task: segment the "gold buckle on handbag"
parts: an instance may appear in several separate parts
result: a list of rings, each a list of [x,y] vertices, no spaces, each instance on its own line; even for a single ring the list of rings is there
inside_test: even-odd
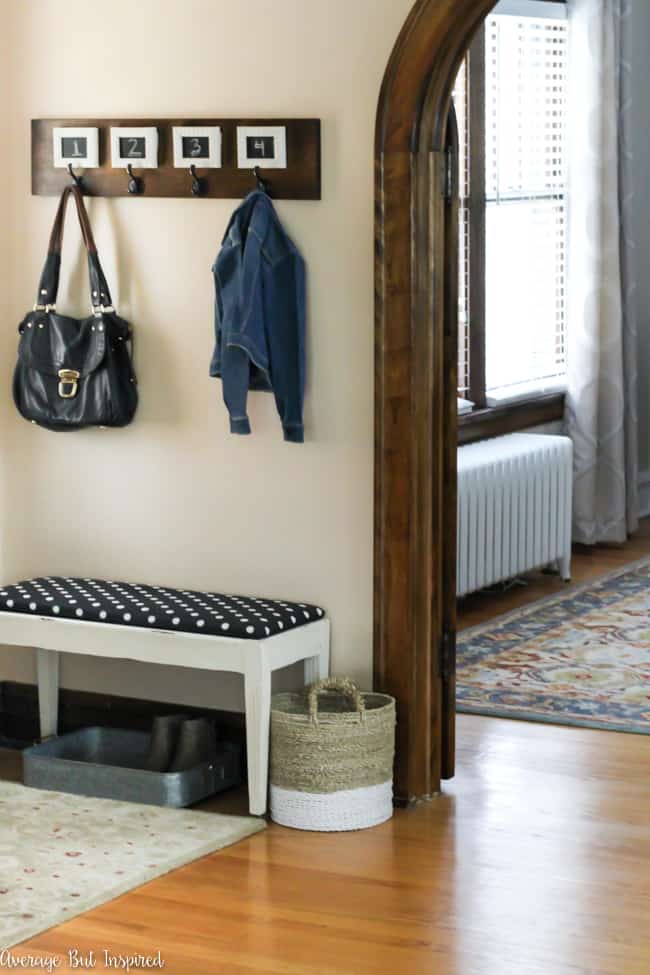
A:
[[[72,369],[62,369],[58,371],[59,380],[58,393],[63,398],[74,398],[78,390],[78,381],[80,377],[80,372]],[[69,391],[65,390],[69,387]]]

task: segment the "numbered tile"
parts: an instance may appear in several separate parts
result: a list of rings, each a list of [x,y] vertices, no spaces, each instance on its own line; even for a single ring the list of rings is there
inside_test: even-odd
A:
[[[173,126],[173,137],[174,165],[177,168],[187,168],[192,164],[204,168],[222,168],[222,139],[221,128],[217,126]]]
[[[130,164],[136,168],[158,168],[158,145],[159,139],[157,127],[111,127],[111,151],[112,167],[117,168],[124,168]]]
[[[257,166],[264,169],[287,169],[287,151],[286,128],[282,126],[237,126],[238,167],[251,169]]]
[[[99,147],[98,128],[84,127],[53,127],[53,151],[54,167],[59,168],[67,168],[70,163],[75,167],[94,168],[99,167]]]

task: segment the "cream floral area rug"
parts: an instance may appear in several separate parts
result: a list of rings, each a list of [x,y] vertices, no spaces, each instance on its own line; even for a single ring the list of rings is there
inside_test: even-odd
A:
[[[557,596],[552,596],[483,625],[459,633],[457,657],[457,711],[650,735],[650,559],[645,559]]]
[[[15,783],[0,781],[0,949],[8,948],[179,867],[258,832],[266,826],[260,819],[154,807],[34,790]]]

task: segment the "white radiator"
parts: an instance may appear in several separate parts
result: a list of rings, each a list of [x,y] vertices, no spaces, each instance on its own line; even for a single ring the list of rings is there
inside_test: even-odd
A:
[[[572,475],[572,443],[567,437],[532,434],[511,434],[458,448],[457,594],[461,596],[535,568],[553,564],[558,567],[563,579],[570,579]]]

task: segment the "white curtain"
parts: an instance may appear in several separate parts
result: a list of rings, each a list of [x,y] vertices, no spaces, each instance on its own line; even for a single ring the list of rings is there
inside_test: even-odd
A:
[[[574,445],[574,540],[588,544],[623,541],[638,525],[637,339],[631,266],[630,213],[633,202],[626,127],[629,115],[629,68],[624,51],[624,24],[631,0],[568,0],[570,24],[570,71],[568,119],[569,171],[568,194],[568,369],[567,426]]]

